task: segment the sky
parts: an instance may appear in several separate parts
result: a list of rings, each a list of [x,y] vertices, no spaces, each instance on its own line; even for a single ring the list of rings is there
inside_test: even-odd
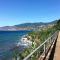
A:
[[[50,22],[60,18],[60,0],[0,0],[0,26],[10,26],[18,24],[27,23],[40,22]]]

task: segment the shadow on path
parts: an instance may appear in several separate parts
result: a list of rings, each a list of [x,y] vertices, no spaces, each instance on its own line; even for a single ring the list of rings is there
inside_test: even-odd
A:
[[[53,60],[55,51],[57,39],[56,40],[56,41],[54,45],[50,55],[48,60]]]

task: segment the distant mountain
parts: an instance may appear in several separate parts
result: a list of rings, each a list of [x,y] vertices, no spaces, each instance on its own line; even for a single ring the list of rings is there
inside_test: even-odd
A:
[[[48,23],[39,22],[37,23],[27,23],[15,25],[17,27],[35,27],[43,25],[54,24],[58,21],[56,20]]]
[[[47,23],[40,22],[36,23],[25,23],[12,26],[8,26],[0,27],[0,30],[6,31],[5,30],[11,31],[22,30],[31,30],[32,28],[36,28],[36,27],[45,25],[46,26],[50,24],[51,25],[56,23],[58,21],[57,20]]]

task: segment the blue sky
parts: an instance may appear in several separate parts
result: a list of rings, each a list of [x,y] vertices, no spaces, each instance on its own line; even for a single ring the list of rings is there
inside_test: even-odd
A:
[[[7,26],[11,25],[9,26],[14,25],[24,23],[28,22],[26,23],[33,22],[49,22],[60,18],[60,0],[0,0],[0,26],[5,26],[9,25]]]

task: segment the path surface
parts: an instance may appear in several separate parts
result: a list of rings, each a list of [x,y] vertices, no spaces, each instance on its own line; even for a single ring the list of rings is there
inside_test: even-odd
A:
[[[60,32],[59,32],[57,41],[55,51],[54,55],[54,59],[52,60],[60,60]]]

